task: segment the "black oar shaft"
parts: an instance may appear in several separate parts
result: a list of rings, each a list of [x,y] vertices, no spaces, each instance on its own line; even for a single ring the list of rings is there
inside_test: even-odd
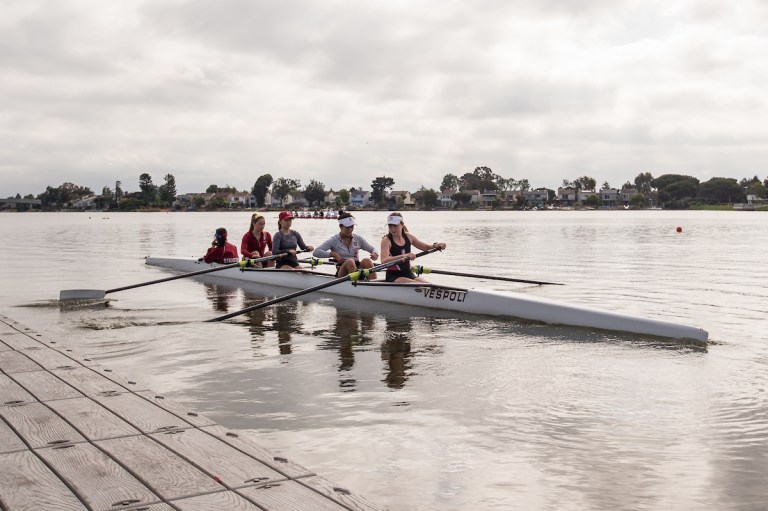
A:
[[[104,294],[131,289],[184,278],[218,271],[230,268],[234,268],[240,266],[242,262],[238,262],[205,269],[164,278],[137,284],[106,290]],[[271,256],[267,257],[249,260],[252,263],[261,262],[275,258],[278,256]]]
[[[522,283],[527,283],[541,285],[563,285],[563,284],[551,282],[532,280],[511,278],[477,274],[473,274],[450,271],[440,270],[430,268],[429,270],[425,269],[424,273],[444,274],[447,275],[465,277],[513,282]]]
[[[318,285],[281,296],[228,314],[207,320],[205,322],[217,322],[237,316],[297,297],[316,291],[321,290],[352,279],[354,274],[359,273],[359,271]],[[368,274],[382,270],[401,263],[401,259],[398,259],[378,265],[366,270]],[[429,250],[421,252],[415,255],[416,258],[441,250],[438,248],[434,248]]]
[[[263,302],[250,307],[208,320],[205,322],[216,322],[231,318],[248,312],[262,308],[312,292],[320,290],[348,280],[349,279],[348,275],[307,289],[301,290]]]
[[[239,266],[239,262],[207,269],[164,278],[137,284],[106,290],[105,293],[109,293],[131,289],[169,281],[212,272]]]

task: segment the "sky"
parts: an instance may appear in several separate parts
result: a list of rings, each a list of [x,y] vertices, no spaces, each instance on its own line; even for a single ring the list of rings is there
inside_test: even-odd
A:
[[[331,188],[368,187],[377,176],[393,177],[395,190],[439,189],[443,176],[464,174],[485,165],[504,178],[527,179],[532,187],[558,188],[565,179],[587,176],[616,188],[642,172],[687,174],[705,181],[713,177],[768,177],[768,2],[705,0],[561,0],[387,1],[289,0],[0,0],[0,197],[35,194],[68,182],[100,192],[120,181],[125,192],[138,191],[140,174],[148,173],[159,186],[172,173],[179,193],[202,192],[211,184],[249,190],[260,175],[298,179],[304,187],[312,178]]]

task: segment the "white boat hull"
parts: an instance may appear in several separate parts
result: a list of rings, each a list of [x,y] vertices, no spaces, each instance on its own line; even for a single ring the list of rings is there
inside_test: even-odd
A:
[[[675,339],[689,339],[706,342],[709,334],[703,329],[664,321],[641,318],[579,305],[573,305],[520,293],[482,290],[430,284],[390,284],[383,282],[344,282],[318,291],[324,293],[475,314],[511,317],[557,325],[565,325],[633,333]],[[270,269],[228,268],[207,275],[221,278],[298,289],[305,289],[330,281],[334,276],[317,271],[286,271]],[[146,264],[183,272],[191,272],[215,266],[192,259],[147,257]]]

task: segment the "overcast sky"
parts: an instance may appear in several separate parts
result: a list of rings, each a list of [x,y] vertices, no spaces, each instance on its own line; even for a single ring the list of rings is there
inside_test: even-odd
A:
[[[36,194],[67,181],[99,191],[121,180],[124,191],[137,191],[139,175],[147,171],[158,185],[168,172],[175,176],[178,193],[202,191],[211,184],[249,190],[260,174],[323,182],[327,188],[367,187],[376,176],[393,177],[396,189],[438,188],[445,173],[462,174],[484,165],[505,178],[528,179],[533,187],[557,188],[564,180],[586,175],[618,187],[641,172],[690,174],[698,178],[768,176],[768,1],[544,0],[402,1],[116,0],[0,0],[0,196]]]

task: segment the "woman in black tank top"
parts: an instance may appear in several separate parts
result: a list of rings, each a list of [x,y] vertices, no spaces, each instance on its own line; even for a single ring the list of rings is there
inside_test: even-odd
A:
[[[400,263],[386,269],[386,281],[399,283],[410,282],[428,282],[422,277],[416,277],[411,269],[410,261],[416,257],[411,248],[415,247],[423,251],[433,248],[445,249],[445,243],[426,244],[408,232],[407,228],[403,222],[402,213],[396,212],[390,215],[387,220],[389,233],[382,238],[380,254],[381,254],[381,264],[400,259]]]

